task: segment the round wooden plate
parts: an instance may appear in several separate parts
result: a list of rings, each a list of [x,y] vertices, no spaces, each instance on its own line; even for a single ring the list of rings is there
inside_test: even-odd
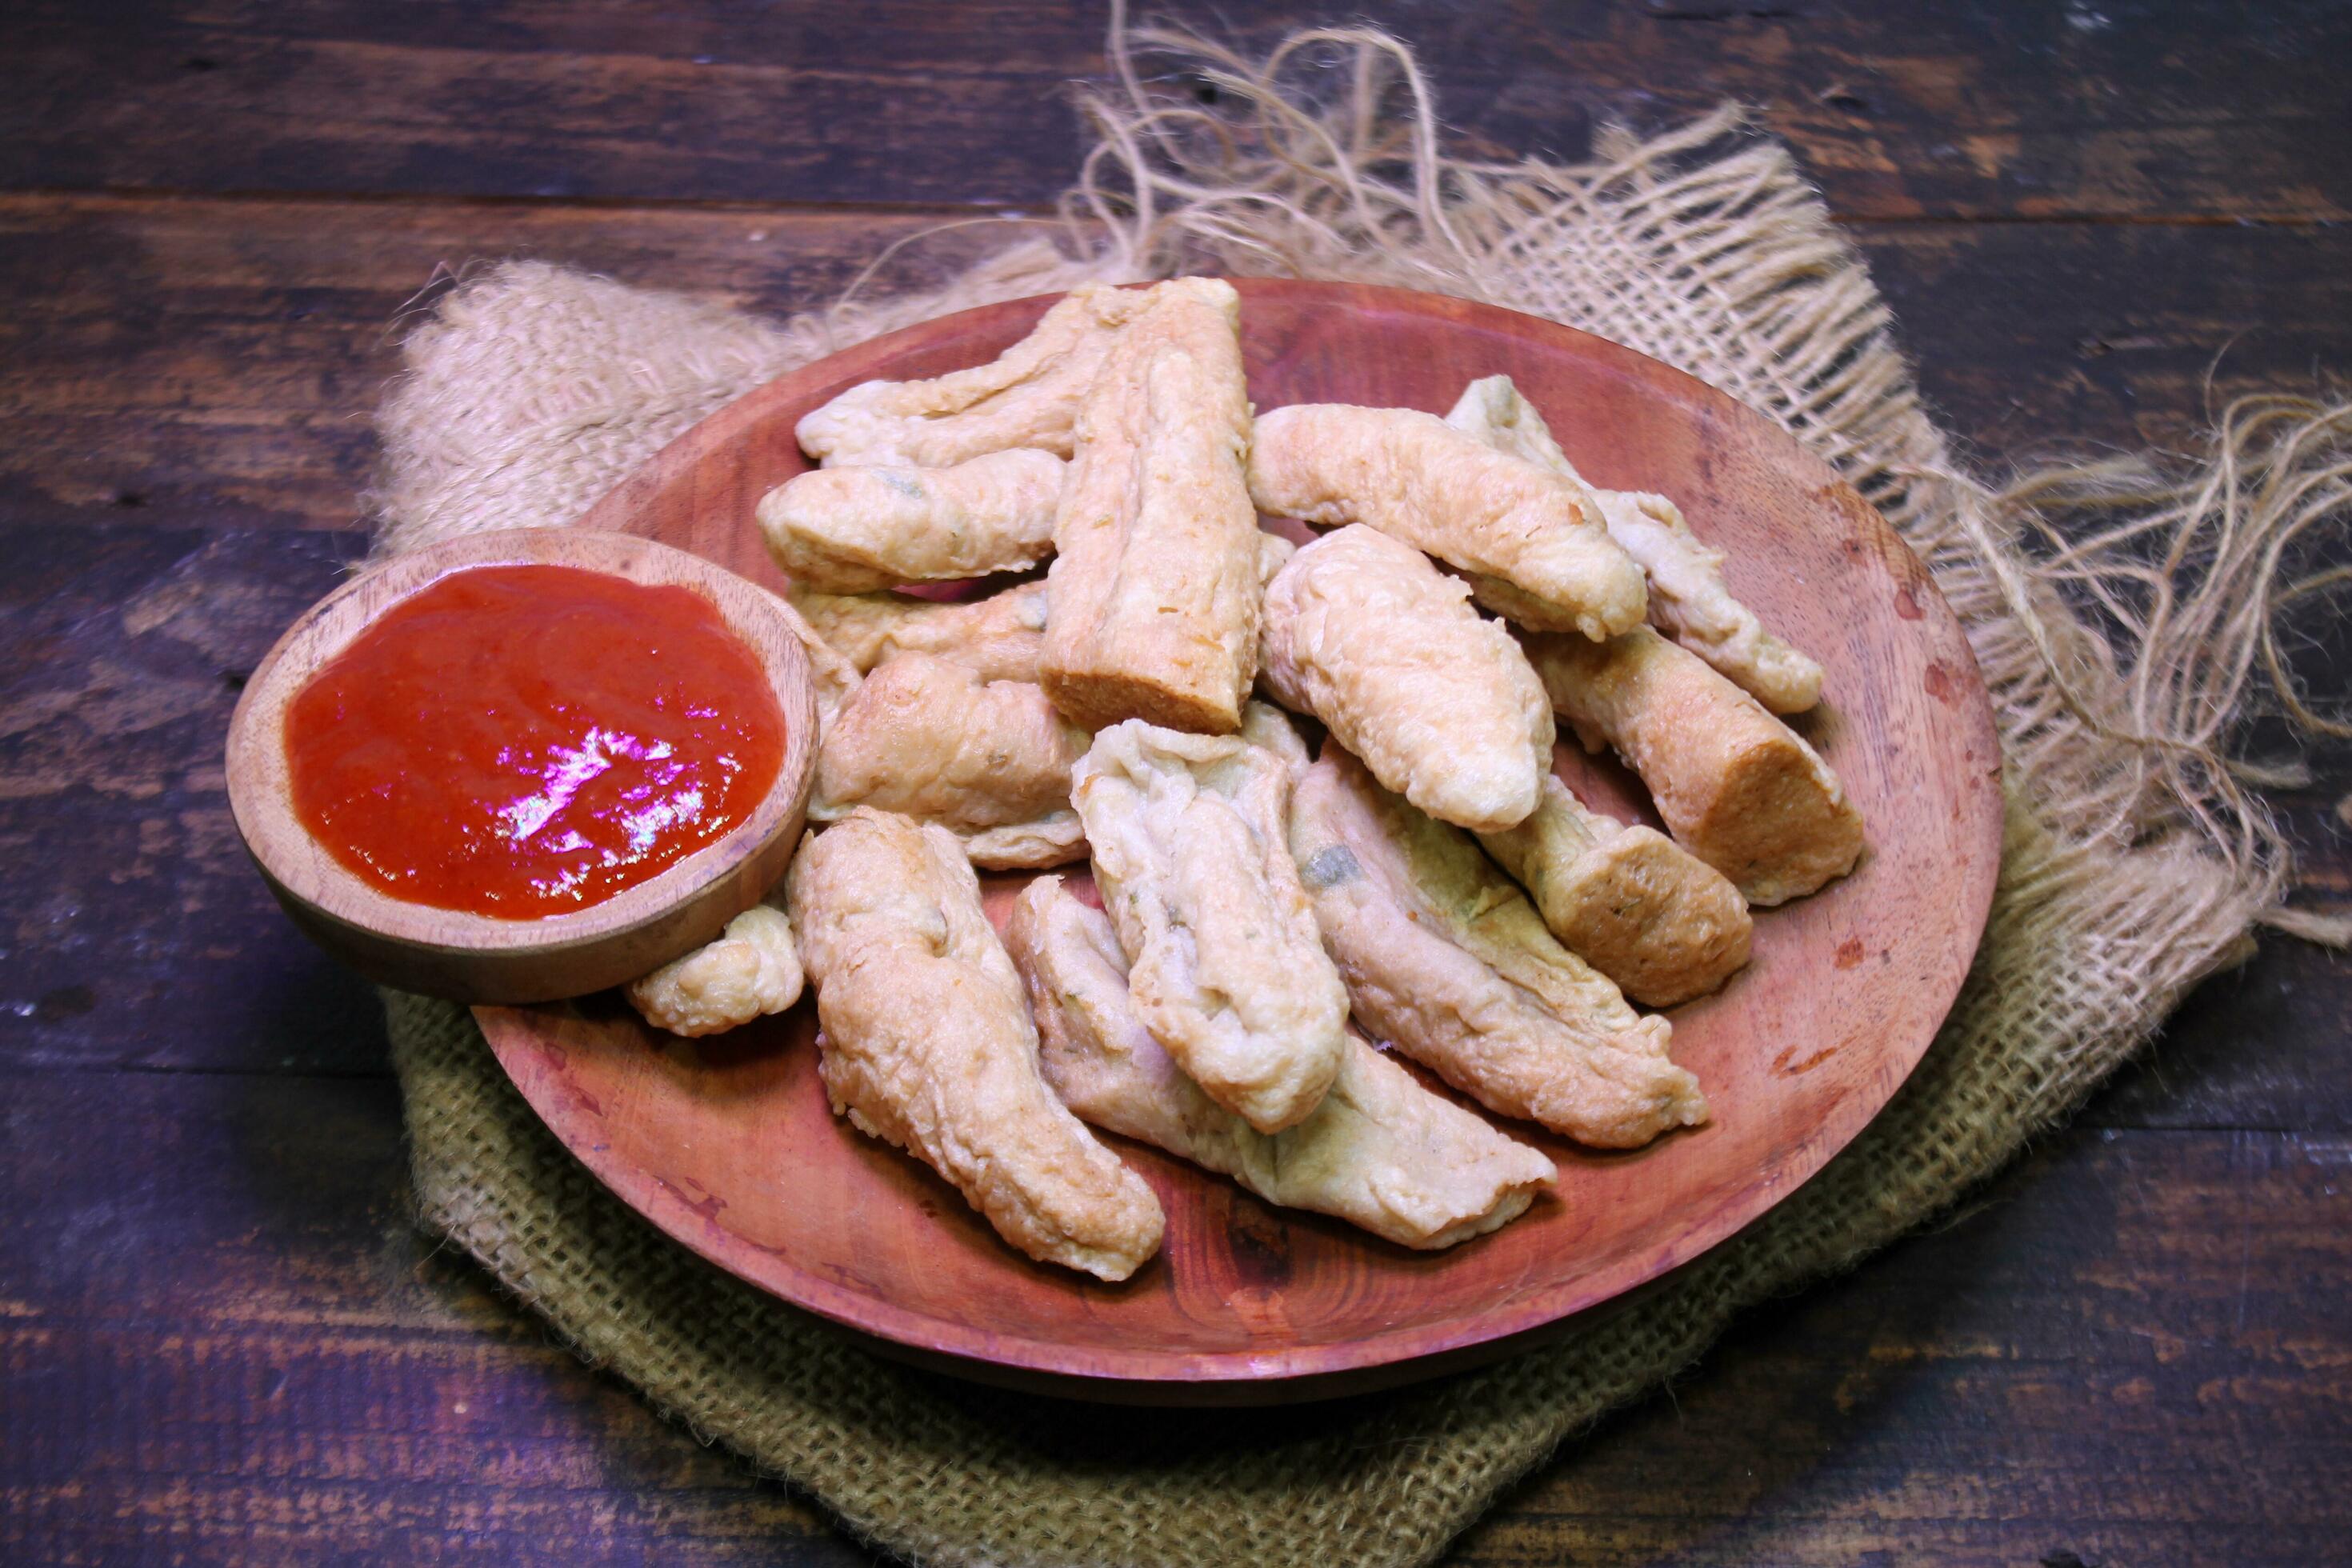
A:
[[[1714,1121],[1633,1153],[1602,1154],[1511,1124],[1559,1162],[1558,1191],[1503,1231],[1440,1255],[1417,1254],[1318,1216],[1275,1210],[1227,1183],[1140,1146],[1111,1140],[1158,1192],[1169,1217],[1165,1251],[1127,1283],[1108,1286],[1020,1256],[928,1169],[831,1116],[817,1073],[811,1006],[699,1044],[655,1036],[608,997],[568,1006],[477,1010],[500,1062],[548,1125],[609,1186],[666,1232],[711,1261],[897,1353],[968,1375],[1097,1398],[1247,1404],[1358,1391],[1497,1355],[1667,1273],[1748,1224],[1816,1172],[1886,1103],[1925,1052],[1968,971],[1990,906],[2000,845],[2000,761],[1989,703],[1968,642],[1920,563],[1859,495],[1762,416],[1656,362],[1603,340],[1503,310],[1415,292],[1293,281],[1240,280],[1248,380],[1258,407],[1324,400],[1445,410],[1471,378],[1510,374],[1593,482],[1674,496],[1698,534],[1729,551],[1732,589],[1827,668],[1825,705],[1797,725],[1827,755],[1866,819],[1871,847],[1858,871],[1816,896],[1757,916],[1754,963],[1718,994],[1674,1010],[1674,1053],[1705,1085]],[[755,391],[683,436],[590,512],[584,526],[644,532],[777,584],[751,521],[759,496],[807,466],[793,437],[796,418],[855,382],[934,374],[990,358],[1025,332],[1050,301],[1034,299],[962,312],[869,342]],[[1653,820],[1637,783],[1565,745],[1559,771],[1595,805]],[[998,878],[988,897],[1000,921],[1020,880]]]

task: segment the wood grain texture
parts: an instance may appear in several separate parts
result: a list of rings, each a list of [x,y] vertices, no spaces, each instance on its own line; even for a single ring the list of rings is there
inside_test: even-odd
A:
[[[1527,1565],[1840,1568],[1855,1563],[2241,1563],[2341,1561],[2332,1476],[2352,1462],[2352,1408],[2341,1372],[2345,1309],[2294,1301],[2307,1282],[2343,1279],[2343,1226],[2352,1206],[2352,1149],[2341,1140],[2246,1133],[2116,1134],[2067,1134],[2002,1179],[1949,1226],[1898,1245],[1880,1266],[1749,1319],[1675,1391],[1601,1425],[1567,1464],[1546,1471],[1463,1541],[1452,1560],[1465,1568]]]
[[[835,1564],[869,1560],[834,1534],[822,1513],[664,1423],[625,1389],[591,1373],[488,1288],[479,1273],[416,1234],[410,1218],[396,1090],[390,1082],[299,1076],[0,1074],[0,1372],[10,1436],[0,1461],[0,1556],[13,1563],[512,1563],[646,1560]]]
[[[741,55],[807,11],[689,0],[652,12],[594,6],[365,8],[366,38],[318,47],[337,74],[302,82],[304,6],[49,5],[14,14],[0,113],[6,180],[173,182],[179,194],[0,195],[0,1556],[25,1561],[864,1563],[808,1506],[654,1416],[410,1231],[381,1015],[372,993],[282,921],[233,841],[217,769],[234,679],[361,549],[353,499],[374,462],[366,416],[394,362],[387,322],[447,264],[527,252],[770,310],[835,292],[878,247],[944,213],[712,205],[713,174],[821,204],[806,115]],[[2352,1127],[2352,963],[2270,938],[2249,966],[2195,993],[2141,1061],[1959,1220],[1745,1324],[1675,1391],[1612,1421],[1503,1504],[1455,1556],[1466,1563],[2240,1563],[2340,1556],[2344,1317],[2340,1146]],[[1566,5],[1416,4],[1358,8],[1421,43],[1453,123],[1574,150],[1599,113],[1655,125],[1731,89],[1760,103],[1849,216],[1892,302],[1927,395],[1952,429],[1995,458],[2074,443],[2183,446],[2216,396],[2352,366],[2352,232],[2341,226],[2209,226],[2216,217],[2342,210],[2341,6],[1598,2]],[[892,128],[887,158],[840,169],[965,197],[1058,188],[1077,134],[1056,96],[1073,69],[990,41],[986,65],[897,69],[931,45],[883,29],[824,102]],[[2298,896],[2340,908],[2352,892],[2341,758],[2322,756],[2320,784],[2280,797],[2303,847]],[[646,50],[722,61],[661,79],[627,68]],[[571,179],[638,190],[637,203],[530,195]],[[220,173],[310,195],[229,196]]]
[[[1088,1],[738,5],[724,1],[656,9],[530,1],[417,9],[350,0],[102,6],[42,0],[16,21],[0,86],[0,184],[17,188],[459,193],[512,197],[947,205],[967,210],[1048,204],[1075,174],[1084,141],[1067,84],[1101,75],[1107,7]],[[2334,63],[2352,47],[2352,18],[2327,0],[2066,6],[1990,0],[1937,5],[1705,0],[1492,0],[1488,3],[1370,5],[1321,15],[1384,24],[1416,43],[1448,118],[1475,148],[1582,156],[1597,124],[1614,119],[1651,129],[1738,98],[1796,146],[1843,216],[2337,217],[2352,208],[2352,156]],[[1183,18],[1260,48],[1313,12],[1276,0],[1239,0]]]
[[[365,544],[359,536],[143,527],[76,529],[0,526],[0,892],[7,910],[0,962],[0,1058],[16,1067],[383,1072],[381,1009],[366,984],[316,954],[283,919],[238,842],[226,799],[221,747],[236,694],[263,652],[303,606],[331,588]]]
[[[454,273],[488,258],[530,256],[779,315],[835,296],[881,249],[939,221],[908,215],[627,208],[0,195],[0,287],[16,303],[0,334],[0,517],[68,524],[135,521],[352,529],[376,459],[371,419],[384,384],[396,371],[398,329],[445,292]],[[1962,438],[2003,458],[2092,445],[2190,447],[2211,400],[2263,387],[2309,388],[2322,368],[2352,364],[2352,226],[2305,229],[2037,225],[1864,225],[1856,229],[1933,404]],[[916,281],[1011,232],[992,226],[938,236],[904,254],[889,276]]]
[[[836,296],[880,247],[938,220],[888,216],[522,209],[438,202],[423,205],[0,196],[0,288],[17,306],[0,331],[0,502],[19,521],[132,520],[168,511],[174,520],[350,529],[376,460],[371,416],[397,363],[398,333],[484,258],[537,257],[776,312]]]
[[[2000,839],[1997,742],[1968,644],[1919,564],[1864,501],[1774,425],[1697,382],[1616,345],[1509,311],[1402,290],[1241,279],[1244,367],[1258,406],[1319,401],[1445,408],[1475,376],[1509,374],[1594,482],[1673,494],[1699,535],[1730,552],[1732,589],[1826,668],[1825,703],[1804,724],[1868,825],[1871,850],[1854,875],[1759,921],[1752,965],[1721,993],[1674,1010],[1675,1058],[1706,1086],[1714,1119],[1635,1152],[1603,1156],[1516,1124],[1561,1168],[1556,1195],[1497,1234],[1442,1256],[1405,1254],[1318,1219],[1273,1211],[1175,1161],[1132,1152],[1170,1216],[1163,1258],[1118,1288],[1100,1287],[1025,1261],[921,1168],[838,1121],[817,1073],[812,1005],[699,1047],[660,1042],[625,1012],[604,1006],[476,1010],[502,1064],[559,1138],[623,1198],[682,1243],[757,1285],[936,1364],[1087,1397],[1252,1403],[1356,1392],[1462,1363],[1618,1297],[1701,1253],[1794,1188],[1856,1133],[1916,1064],[1958,989],[1989,906]],[[1029,330],[1049,300],[969,310],[874,341],[751,393],[688,432],[589,510],[583,527],[638,531],[781,585],[750,519],[760,496],[808,467],[793,431],[801,415],[859,381],[922,376],[987,360]],[[1600,808],[1636,812],[1643,799],[1621,772],[1564,753],[1560,769]],[[1001,923],[1015,883],[990,895]]]
[[[801,837],[815,765],[817,722],[808,652],[774,597],[702,557],[623,534],[573,530],[479,534],[454,539],[373,565],[303,612],[265,656],[240,693],[225,746],[227,796],[239,837],[290,919],[321,946],[377,983],[462,1001],[522,1004],[577,995],[628,983],[708,942],[780,880]],[[326,853],[297,814],[288,769],[287,710],[313,676],[368,632],[380,617],[438,581],[476,567],[509,564],[559,566],[648,585],[684,588],[704,599],[765,675],[783,716],[782,756],[769,788],[725,834],[650,878],[580,909],[520,921],[421,904],[388,893]]]
[[[13,1562],[639,1562],[811,1567],[875,1561],[832,1533],[819,1510],[662,1421],[624,1387],[591,1371],[411,1227],[392,1086],[306,1075],[0,1073],[0,1358],[11,1436],[0,1457],[0,1553]],[[1451,1561],[1466,1568],[1641,1564],[2030,1563],[2063,1549],[2095,1563],[2329,1562],[2352,1437],[2338,1367],[2352,1328],[2340,1281],[2352,1265],[2352,1144],[2310,1134],[2078,1131],[2058,1135],[1950,1225],[1906,1242],[1864,1271],[1754,1315],[1666,1397],[1608,1420],[1469,1536]]]

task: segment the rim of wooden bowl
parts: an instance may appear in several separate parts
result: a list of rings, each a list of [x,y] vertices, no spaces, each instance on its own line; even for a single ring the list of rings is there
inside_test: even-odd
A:
[[[509,530],[474,534],[425,548],[365,571],[308,609],[277,641],[249,679],[230,721],[226,773],[234,821],[246,847],[280,902],[308,934],[373,979],[463,1002],[522,1004],[589,994],[636,977],[709,940],[777,882],[801,834],[814,769],[815,708],[808,658],[790,622],[770,592],[699,556],[644,537],[592,530]],[[367,882],[343,866],[302,826],[290,803],[284,732],[286,709],[312,675],[390,608],[457,572],[511,563],[578,567],[647,585],[684,587],[703,596],[761,662],[785,715],[785,752],[775,781],[751,812],[725,836],[643,882],[580,910],[515,921],[403,900]]]

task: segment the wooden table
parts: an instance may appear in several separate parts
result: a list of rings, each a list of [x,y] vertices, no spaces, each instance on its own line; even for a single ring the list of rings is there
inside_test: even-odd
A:
[[[1042,210],[1072,173],[1081,139],[1061,88],[1102,68],[1097,4],[380,5],[350,0],[173,6],[49,1],[13,12],[0,77],[0,1555],[13,1562],[864,1562],[817,1510],[656,1418],[621,1384],[591,1373],[408,1224],[397,1099],[373,994],[306,946],[273,910],[230,831],[218,750],[236,688],[275,633],[364,547],[354,502],[373,461],[368,414],[394,363],[393,329],[472,258],[527,252],[760,310],[828,297],[884,242],[948,217]],[[2249,966],[2202,989],[2138,1065],[1942,1227],[1801,1299],[1755,1313],[1673,1392],[1616,1417],[1465,1538],[1465,1563],[2311,1563],[2343,1556],[2352,1444],[2352,974],[2339,959],[2273,939]],[[2220,398],[2352,369],[2352,11],[2341,5],[1580,3],[1372,6],[1418,45],[1465,141],[1576,154],[1605,117],[1659,127],[1732,94],[1759,102],[1870,257],[1936,406],[1990,462],[2068,446],[2183,444]],[[2302,897],[2340,903],[2352,876],[2339,781],[2280,796],[2303,848]],[[1262,41],[1284,7],[1228,2],[1221,13]]]

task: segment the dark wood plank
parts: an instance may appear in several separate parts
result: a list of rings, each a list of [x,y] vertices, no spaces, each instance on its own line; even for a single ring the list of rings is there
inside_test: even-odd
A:
[[[0,288],[15,303],[0,328],[0,516],[59,522],[165,517],[220,523],[348,528],[375,458],[368,418],[397,362],[392,321],[432,300],[436,279],[477,258],[530,255],[776,314],[831,300],[883,247],[935,221],[849,214],[327,203],[0,196]],[[1970,446],[1999,457],[2083,446],[2189,445],[2204,413],[2208,366],[2215,399],[2262,388],[2309,389],[2322,368],[2352,366],[2352,226],[2301,230],[2049,225],[1865,225],[1858,231],[1934,402]],[[1007,235],[993,226],[928,240],[900,276],[917,278]]]
[[[2341,1230],[2352,1204],[2352,1150],[2340,1139],[2073,1132],[2001,1180],[1960,1221],[1902,1244],[1853,1276],[1747,1319],[1675,1391],[1604,1424],[1568,1463],[1545,1471],[1465,1540],[1461,1564],[1687,1565],[1908,1563],[2237,1564],[2341,1560],[2340,1477],[2352,1462],[2352,1407],[2341,1373],[2352,1319],[2341,1304],[2304,1296],[2306,1282],[2342,1277]]]
[[[2352,1068],[2352,956],[2266,931],[2253,961],[2193,991],[2151,1044],[2084,1109],[2081,1123],[2102,1128],[2323,1129],[2332,1133],[2352,1132],[2352,1099],[2336,1087]],[[2296,879],[2305,902],[2342,910],[2352,876],[2352,851],[2334,801],[2302,795],[2285,801],[2287,819],[2303,844]]]
[[[191,1560],[862,1562],[808,1507],[704,1447],[577,1363],[407,1227],[396,1107],[389,1085],[313,1077],[0,1075],[0,1378],[8,1389],[10,1441],[0,1448],[0,1552],[13,1561],[113,1562],[177,1551]],[[2336,1283],[2352,1265],[2352,1149],[2340,1138],[2168,1132],[2063,1134],[1962,1219],[1793,1304],[1760,1311],[1676,1390],[1607,1424],[1468,1540],[1465,1563],[1848,1563],[1870,1559],[2027,1563],[2063,1548],[2090,1562],[2322,1561],[2332,1552],[2336,1482],[2352,1458],[2352,1414],[2338,1371],[2352,1352],[2352,1311]],[[1069,1422],[1131,1420],[1073,1409]]]
[[[590,1373],[457,1258],[437,1253],[410,1226],[396,1093],[388,1082],[312,1078],[49,1075],[5,1078],[0,1154],[0,1371],[10,1437],[0,1448],[0,1555],[14,1563],[241,1562],[489,1563],[641,1560],[809,1565],[868,1562],[815,1509],[661,1420],[625,1390]]]
[[[15,20],[0,89],[0,184],[17,188],[385,193],[998,206],[1047,203],[1072,177],[1084,141],[1066,84],[1101,74],[1105,7],[1075,0],[933,6],[911,0],[749,5],[724,0],[650,9],[529,1],[427,9],[329,0],[284,5],[43,2]],[[1368,8],[1370,16],[1417,45],[1449,119],[1475,146],[1581,156],[1600,121],[1658,126],[1731,98],[1755,102],[1807,158],[1840,211],[1853,215],[2339,217],[2352,205],[2352,157],[2336,63],[2352,45],[2352,16],[2323,0],[2245,7],[2215,0],[2158,7],[1981,1],[1936,5],[1653,0],[1643,5],[1493,2]],[[1302,14],[1273,0],[1236,0],[1199,19],[1262,48]]]
[[[142,507],[205,521],[348,529],[375,459],[369,417],[397,363],[395,319],[422,310],[461,271],[482,258],[532,257],[572,263],[749,308],[779,312],[835,298],[883,246],[938,220],[865,215],[530,208],[446,203],[410,205],[0,196],[0,292],[18,304],[0,324],[0,502],[17,519],[132,518]]]
[[[2209,418],[2234,396],[2264,390],[2316,395],[2352,368],[2352,235],[2340,228],[2289,229],[1863,224],[1853,232],[1896,319],[1896,334],[1916,366],[1923,392],[1951,431],[1990,468],[2102,448],[2197,450]]]
[[[10,911],[11,939],[0,945],[0,1058],[17,1066],[200,1068],[375,1074],[386,1072],[381,1010],[371,988],[303,942],[277,909],[237,839],[226,803],[223,754],[228,715],[246,675],[291,617],[331,587],[365,543],[356,534],[128,527],[67,530],[35,525],[0,528],[0,899]]]

